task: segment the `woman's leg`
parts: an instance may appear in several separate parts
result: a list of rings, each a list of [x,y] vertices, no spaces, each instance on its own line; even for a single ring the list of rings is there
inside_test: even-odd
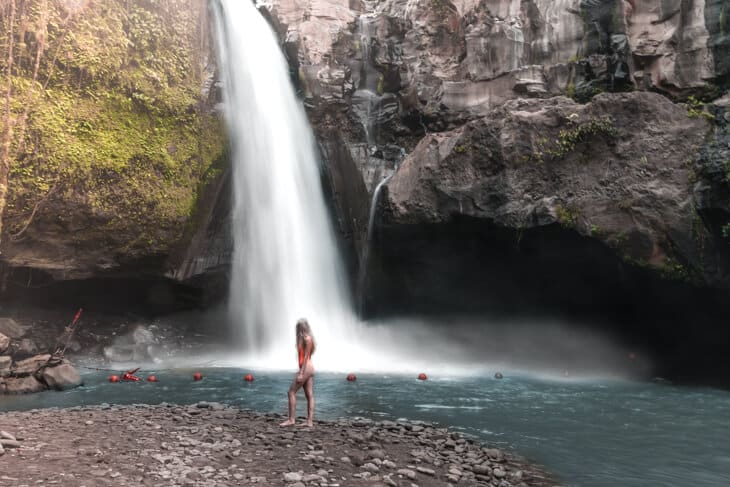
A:
[[[299,382],[298,383],[295,377],[289,389],[288,394],[288,411],[289,415],[288,419],[280,424],[280,426],[289,426],[295,424],[296,398],[296,393],[300,387],[302,387],[303,383]]]
[[[307,419],[306,423],[308,427],[313,427],[314,406],[315,404],[314,400],[313,387],[314,376],[312,374],[306,381],[304,385],[304,390],[308,405],[307,412]]]

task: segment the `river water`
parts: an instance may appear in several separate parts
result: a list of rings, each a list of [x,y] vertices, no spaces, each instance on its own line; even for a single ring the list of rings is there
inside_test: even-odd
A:
[[[433,377],[423,383],[412,376],[373,374],[359,375],[356,383],[348,383],[342,374],[324,373],[317,376],[315,384],[316,414],[319,419],[359,416],[381,419],[403,418],[438,422],[542,464],[568,486],[730,486],[730,392],[711,389],[692,389],[661,383],[614,380],[594,381],[553,380],[506,373],[503,380],[481,377]],[[70,391],[42,393],[28,396],[0,397],[0,411],[110,403],[159,403],[163,401],[185,404],[203,400],[222,402],[257,411],[286,413],[286,393],[292,374],[283,372],[253,371],[257,380],[247,384],[241,378],[251,370],[216,368],[202,370],[205,376],[202,382],[191,381],[192,369],[158,371],[159,383],[108,383],[107,372],[95,372],[85,375],[85,387]],[[304,414],[306,401],[300,392],[297,413]]]

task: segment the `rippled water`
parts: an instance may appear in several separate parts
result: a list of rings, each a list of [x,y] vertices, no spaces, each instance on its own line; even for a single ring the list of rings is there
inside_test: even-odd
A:
[[[567,485],[584,486],[730,486],[730,393],[718,390],[681,388],[665,384],[617,381],[598,383],[558,381],[508,376],[501,380],[481,378],[434,378],[423,383],[410,376],[360,375],[356,383],[347,383],[341,374],[318,374],[315,385],[317,417],[330,418],[356,415],[377,418],[404,418],[434,421],[454,428],[543,464]],[[190,370],[158,371],[159,383],[107,383],[107,373],[93,373],[85,376],[86,385],[78,390],[14,397],[0,397],[0,411],[48,407],[63,407],[103,403],[140,403],[217,401],[259,411],[286,412],[285,392],[293,375],[285,373],[259,372],[254,383],[245,383],[241,378],[246,371],[235,369],[208,369],[202,382],[192,382]],[[304,414],[304,397],[300,394],[299,413]]]

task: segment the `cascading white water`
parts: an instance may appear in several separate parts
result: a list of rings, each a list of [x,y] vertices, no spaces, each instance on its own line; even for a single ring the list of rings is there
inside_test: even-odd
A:
[[[323,196],[314,140],[301,104],[296,98],[290,81],[288,67],[273,31],[250,0],[215,0],[214,5],[219,65],[221,69],[226,119],[232,152],[234,196],[233,225],[234,251],[229,304],[230,315],[246,353],[245,360],[253,360],[258,366],[287,367],[292,360],[295,321],[302,316],[310,321],[321,349],[329,351],[318,355],[319,362],[342,363],[336,351],[346,335],[354,333],[355,326],[343,271]]]

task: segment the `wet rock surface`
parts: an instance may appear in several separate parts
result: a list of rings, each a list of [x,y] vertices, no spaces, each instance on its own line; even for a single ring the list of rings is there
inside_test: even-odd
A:
[[[555,481],[540,468],[499,450],[484,447],[447,429],[426,423],[398,421],[375,421],[357,418],[330,422],[316,421],[313,429],[297,426],[289,428],[278,427],[283,416],[243,411],[215,403],[199,403],[188,406],[160,405],[110,406],[35,411],[4,414],[0,419],[0,428],[15,433],[0,454],[0,485],[27,486],[46,483],[58,485],[177,485],[221,486],[238,485],[338,486],[361,485],[384,486],[443,486],[447,485],[536,486],[556,485]]]

